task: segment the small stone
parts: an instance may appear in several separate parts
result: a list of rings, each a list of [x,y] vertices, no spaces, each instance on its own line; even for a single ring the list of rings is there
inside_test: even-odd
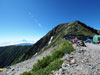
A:
[[[73,55],[68,56],[71,58],[74,58]]]
[[[96,72],[94,72],[93,75],[98,75],[98,73]]]
[[[62,69],[65,70],[67,69],[67,64],[65,63],[62,64]]]
[[[78,64],[75,64],[75,66],[78,66]]]
[[[70,64],[75,64],[76,62],[75,58],[74,60],[73,58],[70,62]]]
[[[59,75],[58,71],[57,73],[56,71],[55,75]]]
[[[59,69],[59,75],[62,75],[62,69],[63,68]]]

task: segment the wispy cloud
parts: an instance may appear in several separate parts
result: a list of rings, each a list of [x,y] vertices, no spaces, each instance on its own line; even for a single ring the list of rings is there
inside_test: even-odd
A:
[[[37,24],[38,20],[35,18],[34,19],[34,20]]]
[[[34,41],[26,40],[20,40],[22,41],[17,41],[13,43],[15,44],[26,43],[34,43]]]
[[[22,40],[20,41],[12,41],[4,42],[0,42],[0,46],[6,46],[19,44],[24,43],[36,43],[34,41],[30,40]]]
[[[41,27],[42,27],[42,24],[38,23],[38,26]]]
[[[28,12],[28,15],[32,15],[31,12]]]
[[[39,19],[34,18],[34,20],[37,26],[41,28],[42,26],[42,24],[37,20]]]
[[[37,18],[35,18],[31,12],[28,12],[28,15],[32,18],[33,18],[34,21],[38,27],[42,28],[43,25],[41,24]]]

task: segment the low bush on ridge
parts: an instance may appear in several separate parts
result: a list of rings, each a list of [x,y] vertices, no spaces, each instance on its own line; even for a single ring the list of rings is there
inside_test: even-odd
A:
[[[63,62],[62,60],[58,59],[55,60],[49,64],[46,68],[44,68],[32,73],[32,75],[50,75],[52,70],[56,70],[60,68]]]
[[[74,49],[70,43],[68,42],[70,41],[58,41],[60,42],[59,45],[61,45],[61,48],[60,48],[52,53],[52,55],[50,56],[42,57],[44,58],[40,60],[39,59],[37,63],[33,65],[32,73],[28,72],[25,72],[21,75],[49,75],[50,74],[52,70],[59,69],[62,63],[62,60],[58,59],[62,57],[63,57],[63,56],[65,52],[70,53],[74,50]]]

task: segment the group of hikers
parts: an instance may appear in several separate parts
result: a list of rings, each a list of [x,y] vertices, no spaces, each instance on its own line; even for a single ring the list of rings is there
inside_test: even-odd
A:
[[[77,45],[78,46],[86,46],[83,40],[79,40],[76,38],[74,39],[72,39],[71,43],[72,41],[72,43]]]
[[[100,44],[100,35],[89,36],[81,35],[76,35],[68,34],[70,35],[66,35],[62,38],[66,38],[64,39],[69,40],[73,43],[77,43],[79,40],[81,44],[82,42],[83,44],[83,40],[85,43],[89,43]]]

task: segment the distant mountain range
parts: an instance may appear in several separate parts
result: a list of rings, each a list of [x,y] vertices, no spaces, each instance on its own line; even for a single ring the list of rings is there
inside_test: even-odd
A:
[[[14,46],[10,46],[0,47],[0,68],[8,66],[15,63],[18,58],[20,58],[20,56],[21,56],[33,46],[18,46],[12,45]]]
[[[16,46],[22,46],[29,45],[33,45],[33,43],[19,43],[21,44],[16,44]]]
[[[12,41],[0,43],[0,47],[9,46],[15,45],[18,46],[31,45],[35,44],[34,43],[34,41],[22,40],[20,41]]]
[[[0,68],[3,67],[9,66],[10,65],[16,63],[16,61],[19,57],[20,59],[20,55],[21,56],[28,50],[32,47],[33,43],[32,41],[20,40],[22,41],[18,41],[12,44],[9,42],[8,41],[7,46],[1,46],[0,49]],[[28,42],[29,42],[29,43],[28,44]]]

